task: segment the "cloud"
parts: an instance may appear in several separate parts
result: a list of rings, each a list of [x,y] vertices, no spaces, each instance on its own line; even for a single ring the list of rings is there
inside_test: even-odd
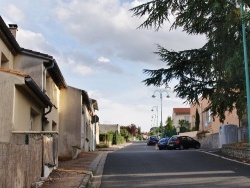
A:
[[[103,57],[99,57],[98,60],[98,61],[102,63],[107,63],[111,61],[107,58]]]
[[[73,66],[72,69],[73,72],[78,73],[84,76],[89,75],[93,73],[93,70],[89,67],[87,67],[83,65],[75,65],[77,66]]]
[[[71,35],[77,38],[78,41],[84,46],[88,46],[89,48],[106,56],[116,56],[125,61],[128,60],[136,63],[141,62],[139,63],[154,64],[155,59],[151,54],[158,49],[156,49],[156,44],[160,44],[168,49],[181,50],[186,48],[201,47],[204,42],[204,38],[199,36],[189,36],[180,30],[181,29],[169,33],[170,23],[166,23],[157,33],[152,29],[136,29],[144,20],[132,16],[132,12],[128,11],[139,1],[127,2],[123,3],[116,0],[86,0],[84,1],[79,1],[61,2],[55,12],[57,17]],[[179,40],[174,42],[174,41],[179,38]]]
[[[47,41],[41,33],[37,33],[27,30],[19,29],[17,33],[17,39],[19,43],[20,46],[24,48],[31,49],[35,51],[36,51],[49,54],[52,55],[52,54],[55,55],[58,53],[56,49]]]
[[[16,23],[23,21],[21,20],[25,19],[25,15],[24,14],[18,7],[13,4],[8,4],[7,7],[7,12],[8,16],[12,18],[15,22],[18,22]]]

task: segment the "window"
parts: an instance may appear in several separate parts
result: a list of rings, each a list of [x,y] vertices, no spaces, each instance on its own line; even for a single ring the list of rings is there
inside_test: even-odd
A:
[[[205,126],[209,125],[211,122],[211,111],[209,110],[205,112]]]
[[[187,120],[185,121],[190,122],[190,116],[184,116],[184,120]]]

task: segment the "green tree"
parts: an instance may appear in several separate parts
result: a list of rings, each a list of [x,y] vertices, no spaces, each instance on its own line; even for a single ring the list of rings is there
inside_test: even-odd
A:
[[[237,113],[240,119],[246,111],[246,94],[243,61],[243,51],[240,10],[236,5],[236,0],[208,0],[204,1],[200,0],[154,0],[130,9],[134,14],[134,16],[143,17],[147,16],[146,20],[137,28],[155,28],[157,31],[172,15],[175,19],[172,24],[171,29],[182,28],[183,31],[190,35],[205,35],[207,39],[206,45],[198,49],[179,51],[180,52],[166,49],[160,45],[157,45],[158,50],[154,53],[159,56],[160,60],[166,63],[166,67],[155,70],[144,69],[143,72],[149,76],[144,82],[146,86],[154,85],[155,86],[167,86],[170,81],[174,79],[178,80],[178,84],[174,86],[174,90],[179,98],[185,99],[190,104],[195,102],[199,104],[198,99],[201,97],[209,100],[209,107],[205,110],[211,110],[213,117],[218,116],[222,124],[225,119],[225,110],[230,112],[237,107]],[[249,33],[250,23],[249,14],[247,11],[245,21],[247,34]],[[246,6],[249,11],[249,2],[248,0]],[[250,38],[249,36],[246,43],[250,44]]]
[[[169,116],[166,121],[165,123],[166,125],[164,127],[164,136],[166,136],[170,137],[174,135],[176,135],[176,128],[174,126],[173,121],[170,116]]]
[[[200,120],[200,116],[198,110],[199,109],[196,109],[195,122],[195,130],[198,131],[199,131]]]
[[[159,133],[159,127],[151,127],[150,132],[151,135],[158,135]]]
[[[179,119],[178,124],[180,128],[180,132],[182,133],[183,132],[189,132],[190,130],[190,123],[188,121],[184,120],[180,120]]]
[[[133,136],[129,133],[129,132],[126,127],[120,127],[120,131],[121,137],[122,135],[127,142],[129,138]]]

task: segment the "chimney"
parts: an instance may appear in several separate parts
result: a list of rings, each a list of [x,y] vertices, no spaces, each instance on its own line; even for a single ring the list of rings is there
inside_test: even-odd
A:
[[[9,29],[12,34],[16,40],[16,33],[18,29],[18,28],[17,24],[9,24]]]

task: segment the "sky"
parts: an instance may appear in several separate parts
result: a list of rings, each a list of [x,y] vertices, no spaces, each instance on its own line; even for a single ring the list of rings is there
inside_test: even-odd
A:
[[[67,85],[87,91],[90,98],[97,100],[99,109],[96,113],[99,117],[101,124],[119,124],[123,126],[134,124],[144,132],[148,132],[150,128],[159,125],[161,120],[160,115],[162,111],[162,121],[165,122],[168,116],[172,116],[173,108],[183,108],[190,107],[185,101],[177,98],[175,93],[173,93],[173,87],[179,82],[175,80],[169,84],[170,88],[159,88],[152,86],[147,87],[142,81],[149,76],[143,73],[143,69],[158,69],[166,67],[153,52],[157,52],[157,44],[158,44],[169,50],[175,50],[177,51],[198,48],[202,47],[205,42],[205,37],[188,35],[180,30],[169,30],[171,23],[166,22],[158,32],[153,29],[136,29],[145,19],[145,17],[140,18],[134,17],[132,12],[128,10],[148,0],[35,0],[0,0],[0,14],[6,24],[18,24],[17,41],[21,47],[51,55],[56,61],[63,75]],[[162,92],[162,110],[161,109],[160,89]],[[152,98],[154,92],[156,97]],[[158,125],[157,124],[157,114],[158,116]]]

